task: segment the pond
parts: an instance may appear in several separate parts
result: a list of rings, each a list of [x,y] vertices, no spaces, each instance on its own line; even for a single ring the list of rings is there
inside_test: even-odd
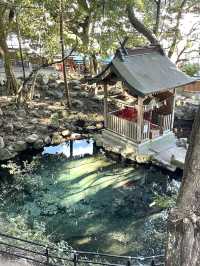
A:
[[[29,227],[33,228],[35,224],[42,224],[45,228],[45,234],[50,235],[54,242],[65,240],[75,249],[111,253],[121,255],[150,255],[163,253],[166,234],[166,211],[155,204],[157,198],[167,195],[169,177],[158,168],[142,165],[122,163],[105,156],[104,152],[97,152],[92,138],[87,140],[80,140],[70,141],[55,147],[51,146],[44,149],[43,153],[32,158],[31,162],[33,169],[28,173],[29,177],[28,181],[22,193],[18,193],[13,201],[13,197],[1,198],[0,211],[12,217],[19,215],[23,216]]]

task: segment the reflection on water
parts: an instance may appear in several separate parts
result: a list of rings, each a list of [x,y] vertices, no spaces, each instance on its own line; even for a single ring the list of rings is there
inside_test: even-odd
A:
[[[44,149],[43,154],[64,154],[67,158],[76,156],[87,155],[85,154],[91,155],[93,154],[93,150],[94,142],[92,139],[82,139],[80,140],[71,140],[56,146],[52,146],[46,147]]]
[[[41,183],[36,190],[29,188],[29,193],[23,195],[23,200],[13,201],[8,198],[6,199],[6,212],[17,210],[16,215],[20,214],[27,219],[27,223],[33,224],[36,223],[41,223],[45,225],[45,232],[53,237],[55,241],[65,240],[76,249],[86,250],[125,255],[149,255],[162,253],[164,244],[165,234],[165,225],[166,217],[165,213],[158,213],[158,209],[151,207],[155,196],[164,194],[166,190],[166,176],[156,169],[148,170],[141,166],[135,165],[125,165],[111,160],[101,154],[94,155],[93,140],[76,140],[73,142],[69,142],[56,146],[51,146],[44,149],[43,156],[32,159],[37,161],[37,167],[33,174],[33,178],[38,178]],[[69,157],[79,156],[90,153],[91,157],[79,158],[68,160]],[[68,158],[56,155],[61,153]]]

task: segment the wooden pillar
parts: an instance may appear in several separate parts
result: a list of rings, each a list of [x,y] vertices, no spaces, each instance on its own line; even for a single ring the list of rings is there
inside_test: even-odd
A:
[[[174,89],[174,90],[171,103],[171,109],[172,113],[171,120],[171,128],[169,129],[173,130],[174,120],[175,107],[176,93],[176,89]]]
[[[142,140],[142,136],[143,124],[143,98],[142,98],[138,96],[137,112],[137,141],[139,144]]]
[[[108,94],[108,88],[107,84],[104,84],[104,126],[106,129],[107,125],[107,121],[108,107],[108,100],[107,102]]]

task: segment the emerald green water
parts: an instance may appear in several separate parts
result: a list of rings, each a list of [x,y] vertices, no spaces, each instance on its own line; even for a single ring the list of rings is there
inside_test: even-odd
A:
[[[46,234],[50,235],[54,241],[65,240],[76,249],[95,251],[118,254],[142,255],[157,254],[163,251],[165,236],[165,226],[166,217],[165,213],[158,212],[158,210],[155,206],[151,206],[155,196],[165,194],[166,186],[166,176],[156,169],[149,169],[142,166],[134,165],[125,165],[107,158],[103,154],[91,155],[83,158],[69,159],[58,154],[50,155],[45,154],[36,157],[33,161],[37,162],[32,175],[33,176],[24,193],[13,201],[12,197],[4,199],[4,204],[1,205],[1,210],[14,217],[18,215],[25,217],[27,223],[31,229],[35,222],[42,223],[45,227]],[[92,154],[92,143],[74,146],[74,155],[84,152]],[[64,150],[65,155],[69,157],[69,146],[58,147],[56,151],[51,147],[43,153],[59,153]],[[35,177],[38,182],[32,184]]]

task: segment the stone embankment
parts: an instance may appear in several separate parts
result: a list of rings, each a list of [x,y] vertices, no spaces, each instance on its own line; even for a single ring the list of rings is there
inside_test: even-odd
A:
[[[12,97],[0,96],[0,161],[8,160],[13,158],[19,153],[28,149],[33,149],[38,150],[46,145],[59,144],[65,141],[75,132],[81,134],[95,132],[103,127],[103,119],[102,112],[103,108],[102,97],[97,97],[93,95],[86,85],[82,84],[77,80],[71,80],[69,83],[72,106],[68,111],[63,103],[64,89],[63,81],[52,77],[46,82],[39,76],[36,84],[33,101],[27,103],[26,107],[20,106],[19,108]]]

